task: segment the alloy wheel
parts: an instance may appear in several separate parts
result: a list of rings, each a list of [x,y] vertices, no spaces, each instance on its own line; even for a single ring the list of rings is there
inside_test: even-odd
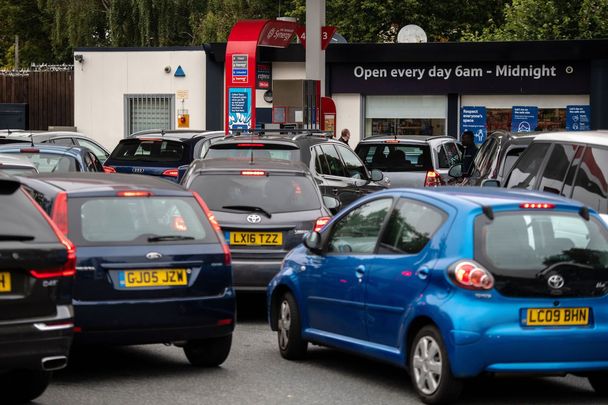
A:
[[[419,390],[426,395],[432,395],[438,388],[441,381],[442,365],[441,351],[438,344],[433,337],[427,335],[420,338],[415,348],[412,365],[416,384]]]
[[[291,312],[289,304],[287,300],[283,300],[281,304],[280,311],[280,316],[278,324],[279,334],[279,344],[281,349],[284,350],[286,349],[289,343],[289,335],[291,323]]]

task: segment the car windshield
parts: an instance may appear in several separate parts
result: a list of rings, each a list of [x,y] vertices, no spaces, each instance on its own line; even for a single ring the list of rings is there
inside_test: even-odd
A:
[[[234,209],[224,207],[257,207],[268,213],[279,213],[320,209],[321,204],[317,189],[309,177],[296,175],[272,174],[265,176],[248,176],[237,174],[214,174],[206,173],[195,178],[190,188],[201,195],[211,210],[224,211],[230,211]]]
[[[379,144],[362,144],[357,147],[357,153],[370,169],[377,169],[386,172],[421,171],[433,170],[430,147],[427,144],[385,143]]]
[[[592,269],[606,269],[608,265],[608,244],[607,231],[600,221],[592,217],[588,222],[576,213],[539,212],[531,213],[512,212],[497,214],[492,221],[483,216],[477,218],[475,235],[477,255],[482,263],[489,264],[492,268],[515,270],[549,270],[556,266],[565,264]]]
[[[96,197],[89,199],[78,199],[80,204],[76,203],[74,210],[70,214],[70,238],[85,244],[107,243],[134,244],[144,244],[160,242],[169,242],[184,241],[184,243],[212,243],[218,241],[212,229],[201,208],[194,198],[162,197],[139,198],[119,197]]]
[[[75,158],[71,156],[65,155],[46,153],[42,152],[38,153],[31,153],[19,153],[19,157],[25,158],[34,164],[39,173],[62,173],[79,171],[79,166]]]
[[[237,158],[250,159],[253,151],[253,159],[273,159],[295,161],[299,161],[299,149],[292,147],[294,146],[266,143],[244,142],[242,143],[229,143],[212,145],[204,157],[204,159],[227,158]]]
[[[185,151],[186,147],[184,143],[180,142],[167,140],[134,139],[130,139],[126,141],[120,142],[111,155],[109,159],[130,162],[138,161],[151,162],[159,162],[166,163],[177,166],[185,160],[186,155]]]

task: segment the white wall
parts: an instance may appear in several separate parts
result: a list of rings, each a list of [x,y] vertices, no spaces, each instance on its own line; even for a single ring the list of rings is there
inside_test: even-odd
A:
[[[74,79],[75,125],[79,131],[95,139],[111,150],[125,136],[124,94],[174,94],[179,90],[188,90],[188,98],[183,105],[190,113],[190,129],[205,129],[205,80],[206,74],[205,53],[201,50],[175,51],[100,51],[80,52],[74,53],[83,55],[84,60],[82,64],[75,62]],[[186,77],[173,77],[179,64],[184,70]],[[175,110],[181,109],[181,101],[175,98]],[[171,73],[164,73],[165,66],[171,66]],[[177,127],[175,115],[173,124]]]
[[[348,128],[351,134],[349,146],[354,149],[363,136],[363,129],[361,126],[362,121],[361,117],[363,97],[359,94],[333,94],[332,97],[336,106],[336,137],[340,137],[340,133],[343,128]]]

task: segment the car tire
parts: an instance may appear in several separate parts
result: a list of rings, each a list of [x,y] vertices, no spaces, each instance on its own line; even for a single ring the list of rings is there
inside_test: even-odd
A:
[[[214,338],[192,340],[187,342],[183,349],[188,360],[193,366],[202,367],[216,367],[222,364],[227,358],[231,350],[232,334],[230,335]]]
[[[302,338],[301,329],[301,320],[298,307],[294,297],[291,293],[285,293],[279,301],[277,309],[278,313],[277,326],[277,341],[280,353],[283,358],[290,360],[300,360],[306,357],[308,342]]]
[[[463,381],[454,377],[452,373],[445,345],[440,333],[436,327],[428,325],[422,328],[416,335],[410,348],[409,359],[409,370],[413,386],[421,400],[427,404],[446,404],[455,401],[461,394],[463,387]]]
[[[608,373],[602,372],[604,373],[595,373],[588,375],[588,379],[590,384],[594,390],[596,394],[604,397],[608,397]]]
[[[37,398],[43,394],[50,382],[52,373],[47,371],[21,370],[16,370],[0,375],[0,392],[2,392],[2,404],[21,404],[29,402]]]

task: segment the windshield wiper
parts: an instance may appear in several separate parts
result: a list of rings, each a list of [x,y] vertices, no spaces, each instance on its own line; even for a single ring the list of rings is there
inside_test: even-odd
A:
[[[268,218],[272,218],[272,214],[260,207],[255,206],[239,205],[231,205],[229,206],[224,206],[221,208],[225,209],[229,209],[241,211],[250,211],[259,212],[263,214]]]
[[[0,240],[5,241],[30,241],[35,239],[35,237],[34,236],[26,235],[15,235],[7,234],[1,235],[0,233]]]
[[[150,242],[173,241],[192,240],[196,239],[195,238],[191,236],[169,235],[164,235],[162,236],[156,236],[150,237],[147,239],[149,243]]]

